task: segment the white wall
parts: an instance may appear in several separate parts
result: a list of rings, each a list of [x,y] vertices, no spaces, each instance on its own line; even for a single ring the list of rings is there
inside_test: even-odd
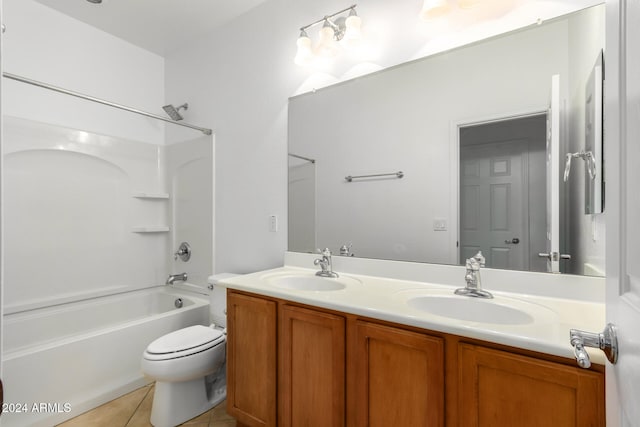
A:
[[[189,120],[195,123],[210,123],[216,134],[216,238],[214,255],[216,271],[247,272],[282,265],[282,252],[286,249],[286,196],[287,98],[330,82],[343,80],[363,70],[376,70],[414,59],[475,37],[498,32],[514,22],[532,24],[539,18],[545,19],[560,10],[567,11],[597,3],[590,1],[530,2],[510,14],[510,20],[493,21],[462,31],[434,35],[430,25],[421,23],[417,17],[422,2],[372,0],[357,6],[364,28],[372,43],[372,55],[366,59],[358,60],[341,57],[328,69],[304,69],[293,64],[299,27],[350,5],[336,0],[317,2],[309,0],[270,0],[239,18],[166,57],[167,99],[187,100],[195,106]],[[269,232],[268,216],[275,213],[280,219],[280,232]]]
[[[3,23],[8,27],[3,39],[3,71],[25,77],[154,113],[161,114],[164,103],[164,62],[163,58],[80,22],[31,0],[3,0]],[[159,121],[10,80],[4,79],[2,98],[4,114],[112,136],[121,137],[154,144],[164,144],[164,123]]]

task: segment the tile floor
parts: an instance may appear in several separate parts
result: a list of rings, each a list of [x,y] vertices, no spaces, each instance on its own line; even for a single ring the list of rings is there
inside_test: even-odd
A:
[[[58,425],[60,427],[152,427],[149,420],[153,397],[153,384],[136,390],[103,405]],[[236,427],[235,419],[226,414],[225,407],[226,402],[224,401],[209,411],[181,425],[192,427]]]

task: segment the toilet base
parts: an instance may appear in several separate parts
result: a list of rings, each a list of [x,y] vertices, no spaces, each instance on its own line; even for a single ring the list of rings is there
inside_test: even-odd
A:
[[[184,382],[156,382],[150,421],[154,427],[173,427],[185,422],[209,410],[226,398],[226,380],[225,376],[210,375],[206,377]]]

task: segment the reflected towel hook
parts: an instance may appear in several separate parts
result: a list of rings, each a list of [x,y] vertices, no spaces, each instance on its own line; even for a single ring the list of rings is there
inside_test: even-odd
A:
[[[582,151],[574,153],[566,153],[566,161],[564,173],[564,182],[567,182],[570,174],[571,164],[573,158],[579,158],[583,159],[586,163],[588,173],[591,180],[595,180],[596,176],[596,162],[595,155],[590,151],[586,151],[582,150]]]

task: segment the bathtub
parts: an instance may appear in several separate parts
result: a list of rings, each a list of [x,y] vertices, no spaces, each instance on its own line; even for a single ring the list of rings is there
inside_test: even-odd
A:
[[[2,377],[4,385],[4,411],[0,419],[0,425],[4,427],[23,426],[50,426],[71,418],[150,382],[140,371],[141,355],[149,343],[160,336],[183,327],[199,324],[209,325],[209,301],[206,295],[162,286],[7,315],[3,319]],[[178,298],[182,298],[182,307],[177,309],[174,302]]]

